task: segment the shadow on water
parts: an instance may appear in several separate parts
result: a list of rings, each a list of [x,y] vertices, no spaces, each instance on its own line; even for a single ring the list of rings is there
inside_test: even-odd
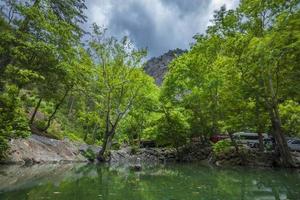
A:
[[[10,200],[27,199],[33,199],[78,200],[85,199],[92,200],[96,199],[115,200],[180,200],[184,199],[193,200],[199,199],[208,200],[232,200],[234,199],[248,200],[260,199],[258,200],[285,199],[298,200],[300,196],[300,175],[298,171],[282,170],[260,169],[238,168],[224,169],[208,167],[197,164],[177,164],[162,166],[149,166],[138,172],[131,171],[130,168],[122,167],[111,167],[104,165],[99,166],[80,164],[49,164],[47,165],[34,165],[29,167],[13,166],[4,166],[0,167],[0,199]]]

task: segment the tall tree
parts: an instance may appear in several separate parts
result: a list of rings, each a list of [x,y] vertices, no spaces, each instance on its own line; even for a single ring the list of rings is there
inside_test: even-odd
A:
[[[141,61],[145,53],[144,49],[140,51],[133,49],[129,41],[125,37],[121,42],[113,38],[106,38],[103,31],[95,25],[94,28],[94,36],[90,44],[91,48],[91,52],[94,57],[97,68],[97,76],[94,78],[97,80],[96,89],[97,97],[96,101],[100,110],[100,114],[103,121],[103,128],[104,128],[102,148],[98,155],[98,160],[104,160],[106,150],[109,150],[119,124],[129,112],[137,100],[144,85],[147,84],[147,78],[139,68],[141,65]]]

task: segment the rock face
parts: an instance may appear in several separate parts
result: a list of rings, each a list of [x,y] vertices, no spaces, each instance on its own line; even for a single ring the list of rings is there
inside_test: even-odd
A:
[[[33,135],[28,138],[24,139],[15,139],[10,141],[10,148],[8,154],[8,158],[3,162],[8,163],[18,163],[22,164],[27,163],[31,164],[36,163],[46,163],[69,162],[85,162],[88,160],[81,155],[79,148],[79,144],[74,143],[67,140],[61,140],[51,139],[41,136]]]
[[[171,50],[161,56],[152,58],[145,64],[144,69],[146,73],[154,78],[157,85],[161,85],[163,81],[164,76],[166,73],[168,69],[168,64],[175,58],[186,52],[186,51],[179,49],[174,49],[176,50]]]

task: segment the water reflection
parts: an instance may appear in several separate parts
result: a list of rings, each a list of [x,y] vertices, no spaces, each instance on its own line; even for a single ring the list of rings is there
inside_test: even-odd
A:
[[[181,165],[159,166],[145,168],[140,172],[133,172],[129,168],[121,167],[114,168],[107,166],[84,165],[80,164],[71,164],[69,165],[37,165],[30,167],[21,167],[17,166],[5,167],[0,168],[0,199],[16,200],[19,199],[40,199],[71,200],[82,199],[131,200],[180,200],[184,199],[193,200],[199,199],[212,200],[239,199],[250,200],[257,199],[261,200],[282,199],[299,199],[300,195],[300,176],[298,172],[285,170],[269,170],[271,169],[259,170],[242,168],[230,169],[221,169],[208,167],[195,164],[191,165]]]

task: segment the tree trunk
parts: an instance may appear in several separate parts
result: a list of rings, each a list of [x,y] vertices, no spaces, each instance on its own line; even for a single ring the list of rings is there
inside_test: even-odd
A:
[[[95,123],[92,135],[93,139],[93,145],[95,143],[96,137],[96,133],[98,128],[96,123]]]
[[[295,167],[295,164],[293,160],[290,152],[288,147],[286,139],[282,132],[281,123],[280,117],[276,111],[276,107],[274,112],[274,108],[271,112],[270,110],[270,115],[272,126],[273,132],[273,136],[275,140],[276,146],[276,151],[278,151],[280,155],[281,159],[281,163],[283,167],[288,167],[286,168]]]
[[[263,136],[261,132],[258,132],[259,144],[259,151],[262,152],[264,151],[264,147]]]
[[[262,118],[261,119],[260,106],[258,94],[255,99],[255,108],[256,124],[256,131],[258,134],[259,144],[258,148],[259,146],[259,151],[262,152],[264,151],[264,145],[262,132],[263,132]]]
[[[72,96],[70,97],[71,101],[68,114],[68,117],[71,118],[72,114],[73,107],[75,98]]]
[[[61,105],[64,101],[67,95],[68,95],[69,89],[67,89],[63,97],[60,101],[56,106],[53,113],[52,113],[47,122],[47,123],[46,127],[41,131],[47,131],[47,130],[50,126],[52,121],[54,118],[56,113]]]
[[[88,130],[85,130],[85,134],[83,139],[84,141],[85,142],[86,142],[88,135]],[[84,127],[84,129],[85,129],[85,128]]]
[[[30,120],[29,123],[30,126],[33,124],[36,114],[39,108],[42,101],[42,98],[40,98],[35,108]]]
[[[107,145],[109,141],[110,135],[110,133],[108,132],[106,133],[105,134],[101,150],[99,152],[97,158],[99,162],[104,162],[105,160],[105,156],[104,154],[107,148]]]
[[[112,145],[112,140],[115,134],[115,131],[119,120],[116,120],[115,124],[112,127],[110,131],[105,133],[105,135],[103,143],[102,148],[99,152],[97,158],[99,162],[104,162],[105,160],[105,155],[104,155],[107,150],[111,150],[110,149]]]
[[[267,105],[270,117],[270,120],[272,124],[273,134],[276,144],[276,149],[279,153],[281,158],[281,165],[284,167],[290,168],[291,167],[295,167],[295,164],[292,157],[288,147],[286,139],[283,133],[282,132],[282,128],[281,121],[278,108],[278,103],[277,96],[274,90],[272,78],[271,74],[269,71],[268,84],[270,95],[270,100],[269,102],[267,98]]]

